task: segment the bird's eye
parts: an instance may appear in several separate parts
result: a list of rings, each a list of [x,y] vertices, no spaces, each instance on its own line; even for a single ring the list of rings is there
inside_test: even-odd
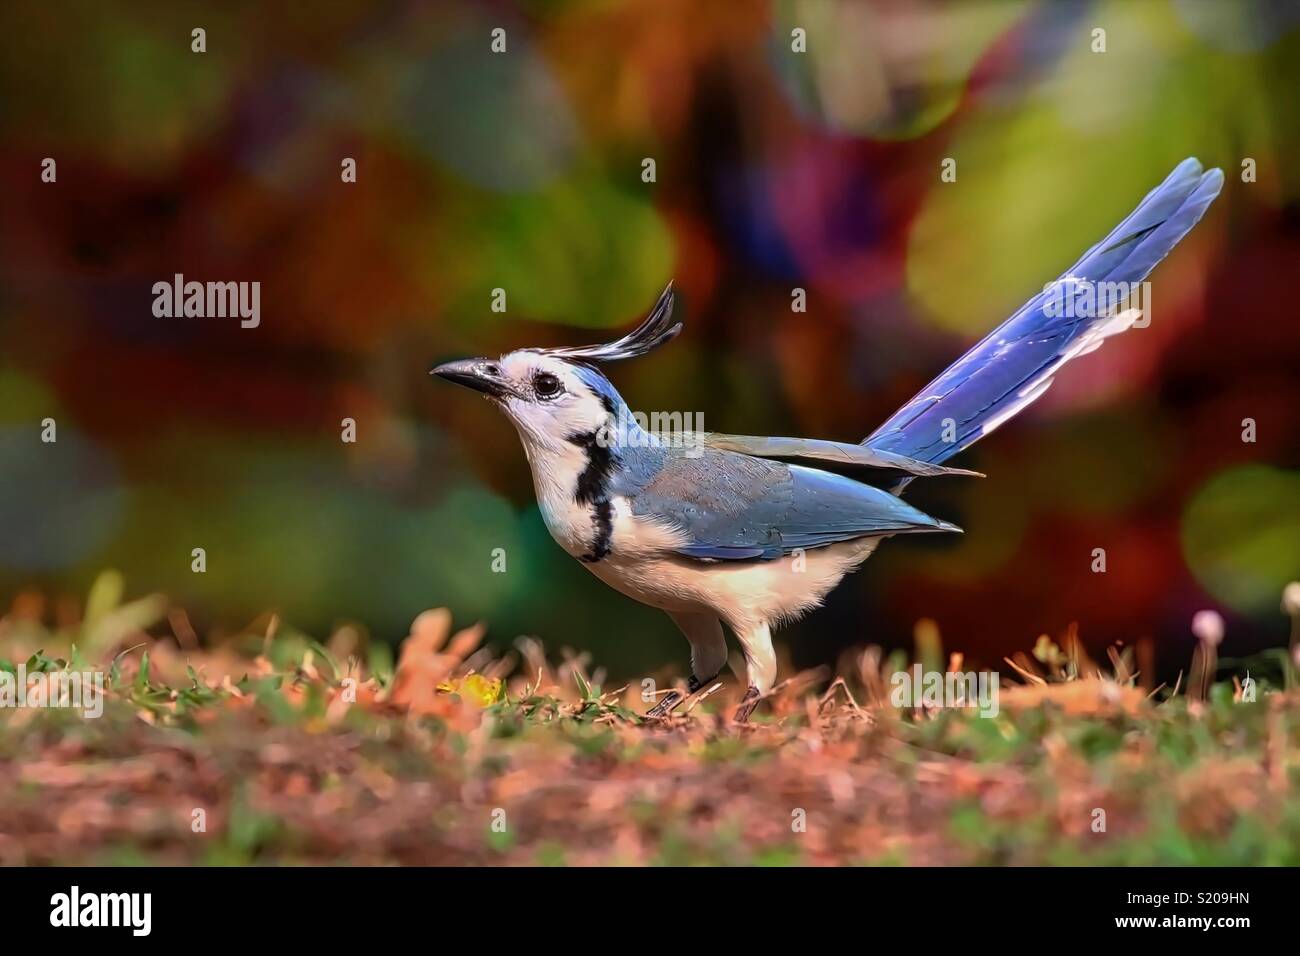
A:
[[[545,372],[540,372],[534,376],[532,384],[535,394],[540,398],[547,399],[556,397],[562,390],[561,382],[556,376]]]

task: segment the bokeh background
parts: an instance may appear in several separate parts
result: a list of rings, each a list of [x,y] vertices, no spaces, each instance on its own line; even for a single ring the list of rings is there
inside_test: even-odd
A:
[[[826,663],[851,644],[909,645],[917,618],[935,618],[948,645],[988,664],[1076,623],[1088,648],[1152,637],[1165,673],[1186,663],[1191,613],[1214,606],[1228,617],[1227,655],[1286,642],[1279,590],[1300,573],[1300,321],[1294,302],[1300,244],[1300,4],[1277,2],[697,2],[362,3],[13,3],[0,16],[0,600],[34,589],[70,601],[104,568],[121,569],[132,592],[164,590],[204,633],[230,632],[270,609],[309,633],[352,622],[380,640],[399,640],[418,611],[443,604],[505,643],[522,633],[584,650],[622,676],[684,667],[687,647],[665,616],[614,594],[549,541],[513,429],[485,403],[426,375],[435,361],[520,347],[593,342],[638,320],[671,276],[687,331],[667,349],[611,372],[633,409],[696,412],[712,430],[857,440],[1100,237],[1187,154],[1226,170],[1225,192],[1154,278],[1153,322],[1069,367],[1043,402],[957,461],[990,477],[920,482],[908,493],[922,506],[967,528],[964,538],[891,541],[817,613],[779,635],[796,664]],[[187,279],[262,282],[262,325],[243,330],[236,319],[156,319],[150,286],[180,271]],[[40,443],[43,418],[57,419],[58,443]],[[206,548],[208,572],[191,573],[191,548]],[[957,182],[940,183],[942,158],[957,158]],[[358,182],[340,182],[342,158],[357,159]],[[42,158],[57,159],[57,183],[40,182]],[[807,289],[807,313],[791,312],[791,288]],[[358,421],[357,443],[340,442],[342,418]],[[491,549],[506,549],[507,574],[491,573]],[[192,28],[206,29],[207,53],[191,53]],[[1095,547],[1107,549],[1107,574],[1090,572]],[[493,28],[506,29],[507,53],[490,52]],[[507,289],[507,312],[490,311],[494,287]],[[791,51],[793,29],[806,30],[807,53]],[[1242,442],[1244,418],[1257,421],[1257,442]],[[656,160],[656,182],[641,181],[645,157]]]

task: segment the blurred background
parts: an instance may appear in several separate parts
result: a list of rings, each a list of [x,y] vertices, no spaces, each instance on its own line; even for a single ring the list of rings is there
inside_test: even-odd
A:
[[[955,462],[990,477],[917,482],[909,498],[968,529],[964,538],[890,541],[817,612],[777,637],[797,665],[828,662],[852,644],[910,645],[917,618],[935,618],[948,646],[988,665],[1076,622],[1086,647],[1153,638],[1164,675],[1186,665],[1191,613],[1214,606],[1228,619],[1227,655],[1285,643],[1280,588],[1300,574],[1300,319],[1293,304],[1300,236],[1300,4],[1279,2],[686,2],[358,3],[12,3],[0,15],[0,560],[0,604],[36,588],[66,607],[104,567],[122,570],[132,593],[162,590],[186,608],[199,633],[228,633],[269,610],[318,635],[346,621],[392,643],[421,609],[442,604],[504,645],[521,633],[588,651],[617,676],[685,669],[688,648],[666,616],[616,595],[550,542],[513,428],[487,404],[426,374],[444,359],[606,339],[641,317],[670,277],[687,330],[670,347],[610,372],[634,410],[694,412],[710,430],[857,440],[1097,241],[1186,155],[1225,169],[1227,185],[1204,221],[1153,275],[1152,322],[1069,367],[1043,402]],[[261,281],[261,321],[154,317],[152,285],[178,273],[193,281]],[[957,159],[957,182],[939,182],[944,157]],[[42,419],[56,419],[58,443],[41,443]],[[40,181],[43,158],[57,160],[57,182]],[[206,549],[207,573],[191,573],[194,547]],[[793,288],[807,289],[807,312],[791,311]],[[492,549],[505,548],[507,573],[492,573]],[[1106,549],[1107,573],[1092,573],[1093,548]],[[356,419],[357,442],[341,442],[343,418]],[[206,53],[191,52],[193,28],[206,30]],[[356,159],[356,183],[340,181],[345,157]],[[505,29],[506,53],[491,52],[493,29]],[[507,311],[490,310],[496,287],[507,290]]]

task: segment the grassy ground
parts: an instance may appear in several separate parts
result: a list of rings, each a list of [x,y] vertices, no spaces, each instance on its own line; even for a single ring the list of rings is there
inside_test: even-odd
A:
[[[747,728],[730,722],[734,680],[686,715],[646,724],[639,685],[606,693],[582,660],[549,661],[533,641],[500,659],[479,648],[480,630],[453,631],[446,611],[419,617],[397,660],[344,627],[322,645],[265,620],[253,631],[201,648],[182,614],[155,597],[123,604],[121,581],[109,573],[97,583],[82,611],[50,609],[35,595],[20,595],[0,624],[0,670],[42,672],[100,668],[109,687],[102,717],[89,720],[69,708],[0,708],[0,863],[717,864],[1300,864],[1300,694],[1261,683],[1254,703],[1233,682],[1208,686],[1205,656],[1179,688],[1144,688],[1131,649],[1114,650],[1104,671],[1089,660],[1076,640],[1049,641],[1008,663],[996,718],[956,709],[901,709],[890,706],[889,676],[908,662],[870,648],[843,661],[842,675],[804,674],[779,689]],[[916,656],[943,669],[936,633],[922,626]],[[1286,657],[1279,651],[1278,686],[1285,681]]]

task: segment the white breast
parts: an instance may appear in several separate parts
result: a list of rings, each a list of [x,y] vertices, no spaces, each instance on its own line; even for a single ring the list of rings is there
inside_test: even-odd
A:
[[[536,497],[545,523],[554,540],[569,554],[576,557],[587,553],[594,536],[592,505],[579,505],[574,496],[578,477],[586,466],[586,457],[581,448],[572,445],[558,449],[536,449],[525,441],[524,446],[533,477]]]

